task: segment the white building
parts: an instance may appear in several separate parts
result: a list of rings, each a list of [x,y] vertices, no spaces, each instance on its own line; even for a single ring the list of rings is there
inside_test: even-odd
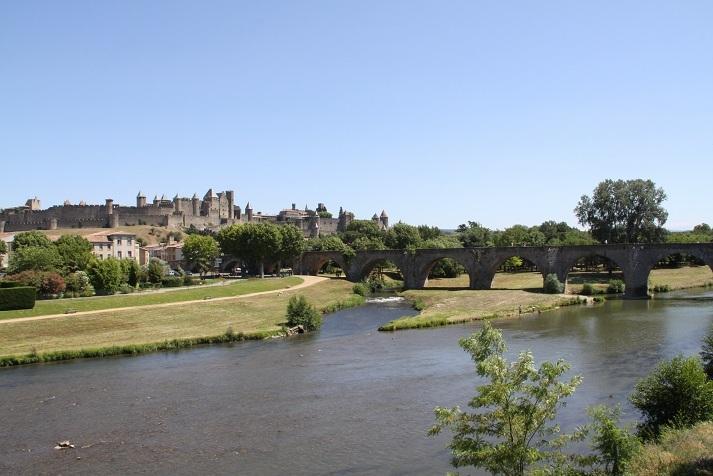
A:
[[[107,259],[111,257],[119,259],[130,258],[139,261],[139,246],[136,240],[136,235],[132,233],[120,232],[98,232],[85,237],[93,246],[93,253],[99,260]]]

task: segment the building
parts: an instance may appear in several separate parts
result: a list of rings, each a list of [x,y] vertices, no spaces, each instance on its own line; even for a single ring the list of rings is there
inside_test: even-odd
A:
[[[85,237],[93,246],[93,253],[98,259],[102,260],[110,258],[122,259],[127,258],[133,259],[138,262],[139,260],[139,247],[135,234],[124,232],[110,232],[106,233],[94,233]]]
[[[153,245],[148,245],[140,248],[139,255],[139,263],[142,265],[147,265],[151,258],[157,258],[167,263],[173,269],[182,268],[186,268],[182,251],[183,243],[170,240],[169,243],[165,243]]]

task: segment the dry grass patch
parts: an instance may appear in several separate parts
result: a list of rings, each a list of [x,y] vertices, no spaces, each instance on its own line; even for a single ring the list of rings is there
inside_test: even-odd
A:
[[[658,443],[645,445],[640,453],[635,456],[629,466],[630,474],[643,476],[666,475],[713,475],[713,422],[702,422],[690,429],[668,430],[663,433]]]

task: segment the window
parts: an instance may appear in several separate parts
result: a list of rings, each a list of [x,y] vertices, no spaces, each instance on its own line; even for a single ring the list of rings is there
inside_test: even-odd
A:
[[[127,244],[128,246],[132,246],[132,239],[130,238],[127,239]]]
[[[128,257],[130,257],[131,259],[132,255],[132,251],[128,251],[127,253]]]
[[[117,251],[117,256],[118,258],[122,258],[122,251]]]
[[[117,246],[121,246],[121,242],[122,242],[121,238],[117,238],[116,243]]]

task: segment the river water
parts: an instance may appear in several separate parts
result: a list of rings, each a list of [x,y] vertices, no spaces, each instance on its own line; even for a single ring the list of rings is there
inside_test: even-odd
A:
[[[433,329],[378,333],[377,325],[412,312],[404,303],[382,301],[330,315],[319,333],[286,339],[199,348],[179,352],[28,366],[0,370],[0,474],[71,474],[125,473],[182,474],[443,474],[449,470],[448,434],[433,439],[425,436],[435,406],[465,405],[477,383],[469,356],[457,346],[458,339],[478,329],[478,323]],[[682,353],[688,355],[699,352],[702,336],[713,323],[713,292],[672,293],[673,300],[612,301],[595,308],[569,307],[537,316],[495,322],[503,331],[512,354],[530,348],[538,360],[564,358],[572,364],[572,371],[584,375],[584,382],[557,418],[565,432],[584,422],[587,405],[623,402],[626,418],[637,418],[627,399],[636,380],[649,372],[658,361]],[[69,440],[77,446],[72,450],[53,450],[59,440]]]

